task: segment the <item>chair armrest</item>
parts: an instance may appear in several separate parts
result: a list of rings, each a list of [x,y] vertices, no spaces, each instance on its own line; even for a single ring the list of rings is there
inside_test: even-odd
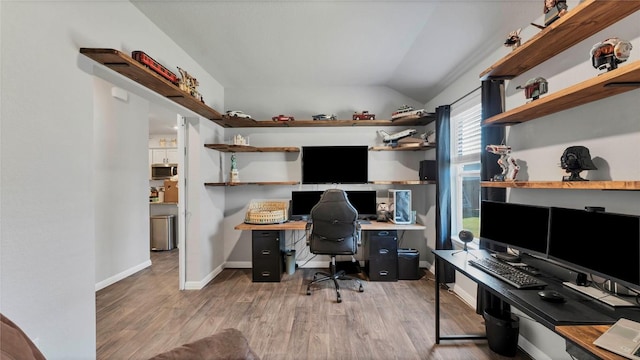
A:
[[[309,246],[310,244],[310,237],[312,229],[312,222],[307,222],[306,226],[305,227],[305,231],[306,245]]]
[[[361,238],[362,236],[361,225],[362,224],[358,223],[356,225],[356,231],[357,245],[360,246],[361,246],[362,242]]]

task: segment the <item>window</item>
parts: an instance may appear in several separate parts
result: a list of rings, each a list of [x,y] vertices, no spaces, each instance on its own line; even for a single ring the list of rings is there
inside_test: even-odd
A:
[[[451,132],[452,136],[451,143],[451,178],[452,233],[455,237],[463,229],[471,231],[477,239],[479,235],[480,183],[481,114],[480,91],[475,91],[451,107]]]

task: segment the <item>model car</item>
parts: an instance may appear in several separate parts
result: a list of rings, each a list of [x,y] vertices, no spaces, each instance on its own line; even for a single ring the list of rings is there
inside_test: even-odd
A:
[[[282,114],[272,117],[272,120],[275,121],[293,121],[295,120],[293,116],[288,116]]]
[[[234,117],[239,118],[237,117],[246,118],[251,118],[251,116],[242,112],[243,111],[233,110],[229,110],[225,112],[228,117]]]
[[[316,114],[318,115],[313,115],[312,118],[314,120],[337,120],[337,116],[333,114],[329,116],[330,115],[322,114]]]
[[[361,112],[354,112],[353,116],[352,117],[353,120],[375,120],[375,114],[372,114],[367,111],[363,111]]]
[[[416,115],[416,116],[420,116],[424,113],[424,109],[421,109],[417,110],[412,107],[407,105],[403,105],[395,111],[392,114],[391,118],[392,120],[407,116]]]

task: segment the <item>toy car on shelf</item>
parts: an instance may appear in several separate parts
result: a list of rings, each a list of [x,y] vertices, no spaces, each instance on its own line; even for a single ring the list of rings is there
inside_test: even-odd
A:
[[[337,120],[337,116],[333,114],[331,115],[322,114],[312,115],[312,120]]]
[[[352,114],[352,119],[355,120],[375,120],[375,114],[368,113],[370,112],[368,111],[363,111],[361,112],[354,112],[353,116]]]
[[[243,111],[235,110],[230,110],[226,111],[226,116],[230,117],[241,118],[251,118],[251,116],[242,112]]]
[[[293,121],[295,120],[293,116],[288,116],[282,114],[272,117],[272,120],[275,121]]]
[[[407,105],[402,106],[392,113],[391,119],[394,120],[403,117],[415,115],[416,116],[420,116],[424,113],[424,109],[421,109],[417,110],[412,107]]]

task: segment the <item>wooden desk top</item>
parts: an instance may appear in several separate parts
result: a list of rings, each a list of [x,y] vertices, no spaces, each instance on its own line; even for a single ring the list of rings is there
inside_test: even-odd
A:
[[[596,346],[592,343],[610,327],[610,325],[564,325],[562,326],[556,326],[555,331],[564,337],[569,340],[602,359],[607,360],[624,360],[625,358],[609,351]]]
[[[289,222],[278,224],[250,224],[242,223],[234,227],[235,230],[305,230],[307,222],[305,221],[289,221]],[[361,224],[361,228],[363,231],[376,230],[422,230],[426,229],[426,225],[416,224],[409,224],[405,225],[395,224],[391,222],[384,222],[370,221],[370,223],[365,223]]]

